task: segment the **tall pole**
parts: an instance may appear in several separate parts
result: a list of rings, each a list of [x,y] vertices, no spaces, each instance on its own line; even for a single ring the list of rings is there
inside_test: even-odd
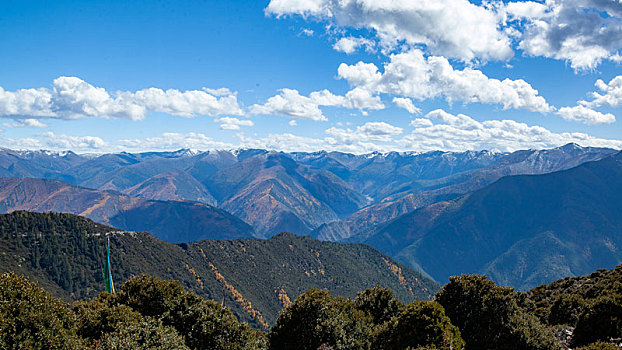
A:
[[[109,237],[107,237],[106,259],[105,268],[104,275],[105,273],[105,291],[111,293],[115,293],[115,290],[111,272],[110,253],[110,248]]]

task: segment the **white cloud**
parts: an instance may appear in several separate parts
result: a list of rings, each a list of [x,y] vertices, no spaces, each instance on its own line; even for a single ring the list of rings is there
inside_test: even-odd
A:
[[[118,141],[112,149],[117,150],[129,151],[162,150],[175,150],[183,148],[187,148],[204,150],[217,149],[230,149],[235,147],[234,145],[227,143],[216,141],[204,134],[191,132],[186,134],[170,132],[166,132],[159,136],[142,139],[125,139]]]
[[[30,118],[28,119],[20,119],[13,121],[15,122],[7,123],[3,123],[4,126],[8,128],[32,127],[42,128],[46,128],[49,126],[37,119],[34,119]]]
[[[427,114],[425,118],[418,118],[411,122],[415,129],[403,136],[401,128],[384,123],[366,123],[353,129],[332,127],[326,130],[327,137],[319,138],[302,137],[288,133],[280,134],[271,134],[263,138],[253,139],[240,134],[241,146],[286,151],[307,151],[311,152],[320,150],[350,152],[359,154],[375,151],[425,151],[442,150],[446,151],[487,150],[513,151],[534,148],[539,149],[557,147],[572,142],[585,146],[604,147],[622,149],[622,141],[598,138],[584,133],[573,132],[555,133],[541,126],[529,125],[511,120],[489,120],[481,122],[463,114],[453,115],[442,110],[436,110]]]
[[[238,104],[236,95],[225,89],[209,90],[211,89],[182,91],[172,89],[164,91],[156,88],[152,88],[131,92],[127,91],[111,94],[103,88],[93,86],[76,77],[60,77],[54,80],[52,89],[43,88],[33,89],[22,89],[12,92],[0,88],[0,117],[15,119],[51,118],[68,119],[79,119],[88,117],[117,118],[136,120],[143,120],[148,111],[161,112],[187,117],[192,117],[200,115],[216,116],[224,114],[242,115],[243,111]]]
[[[281,93],[271,97],[262,105],[255,104],[250,107],[250,112],[253,114],[259,114],[268,115],[272,114],[290,117],[293,118],[320,121],[324,121],[328,120],[319,108],[318,103],[308,97],[300,95],[297,90],[289,89],[281,89]]]
[[[310,37],[314,35],[314,31],[310,29],[306,28],[301,31],[301,33],[302,35]]]
[[[349,1],[331,0],[271,0],[265,12],[278,17],[288,15],[300,15],[304,18],[314,17],[343,28],[368,29],[373,31],[383,47],[387,50],[391,50],[403,43],[411,47],[425,45],[431,53],[468,61],[476,59],[487,60],[495,59],[506,60],[513,55],[509,38],[500,27],[497,13],[485,7],[473,4],[467,0],[403,1],[357,0]]]
[[[425,57],[422,51],[416,49],[403,53],[390,55],[390,62],[384,65],[384,72],[380,73],[374,64],[360,62],[355,65],[341,64],[338,69],[338,76],[348,81],[352,85],[376,93],[385,93],[409,97],[421,100],[439,97],[443,97],[449,102],[500,104],[505,109],[512,108],[516,109],[521,108],[532,111],[547,112],[552,110],[544,98],[538,95],[538,91],[522,79],[515,80],[507,79],[501,80],[490,78],[479,70],[468,67],[462,70],[455,70],[446,58],[437,56]]]
[[[291,89],[281,89],[280,94],[269,98],[263,105],[254,105],[250,107],[251,114],[278,115],[285,116],[293,118],[320,121],[324,121],[328,120],[323,114],[319,106],[325,106],[340,107],[363,110],[370,109],[378,110],[385,108],[379,96],[375,96],[368,90],[355,88],[347,92],[345,96],[334,95],[329,90],[324,90],[312,92],[309,96],[302,96],[297,90]]]
[[[414,118],[410,123],[410,125],[417,128],[421,127],[425,127],[432,126],[433,124],[431,120],[426,118]]]
[[[237,118],[229,117],[222,117],[214,120],[214,122],[219,123],[220,125],[220,129],[225,130],[239,130],[241,126],[252,126],[255,124],[250,120],[241,120]]]
[[[297,121],[293,119],[291,120],[287,123],[291,126],[297,126]]]
[[[360,142],[390,142],[394,136],[399,135],[403,132],[402,128],[394,126],[384,122],[367,122],[361,126],[357,126],[355,130],[338,128],[332,127],[326,130],[326,133],[336,140],[339,144],[354,144]]]
[[[248,148],[257,148],[271,150],[276,150],[288,152],[311,152],[323,149],[328,149],[326,140],[300,136],[289,133],[284,133],[282,134],[269,134],[268,136],[261,138],[251,138],[247,137],[243,134],[238,135],[240,142],[239,147]]]
[[[604,60],[620,61],[622,56],[622,7],[619,0],[575,0],[515,1],[507,3],[494,0],[477,5],[467,0],[410,1],[370,0],[271,0],[265,11],[274,16],[301,15],[305,20],[310,18],[328,22],[328,27],[338,29],[333,32],[347,34],[347,28],[370,30],[373,39],[378,41],[384,53],[402,51],[406,48],[424,48],[428,54],[459,59],[466,62],[476,61],[506,60],[514,56],[513,47],[522,50],[524,54],[569,61],[574,70],[594,69]],[[356,50],[357,44],[349,35],[335,43],[335,49],[348,53]]]
[[[100,150],[107,147],[108,143],[96,136],[71,136],[63,134],[56,134],[52,132],[46,132],[38,135],[44,147],[51,149],[74,150],[82,151],[85,150]]]
[[[375,44],[374,42],[368,39],[360,37],[343,37],[336,42],[332,47],[337,51],[342,52],[348,54],[352,54],[361,47],[364,47],[367,52],[373,52]]]
[[[505,9],[508,15],[512,19],[517,19],[521,20],[528,19],[532,20],[535,19],[539,19],[545,16],[547,10],[547,6],[541,3],[536,2],[532,1],[524,1],[520,2],[513,2],[507,3]]]
[[[555,147],[572,142],[585,146],[610,147],[622,149],[622,141],[597,138],[586,134],[573,132],[555,133],[540,126],[531,126],[511,120],[489,120],[481,122],[463,114],[453,115],[441,110],[436,110],[428,113],[427,117],[438,121],[440,123],[421,123],[411,133],[396,141],[402,148],[421,151],[439,150],[458,151],[470,150],[495,149],[503,151],[512,151],[529,148],[548,148]]]
[[[224,90],[210,90],[217,93],[217,95],[210,94],[209,90],[195,90],[181,91],[174,89],[170,89],[165,91],[157,88],[149,88],[132,93],[126,92],[120,94],[119,97],[122,100],[126,99],[151,111],[158,112],[162,112],[178,116],[189,117],[195,117],[200,115],[215,116],[226,114],[240,115],[244,114],[238,104],[235,94],[222,95]]]
[[[536,56],[541,56],[569,61],[572,67],[576,70],[594,69],[605,59],[616,60],[622,47],[622,7],[619,0],[548,0],[543,4],[528,2],[524,3],[516,2],[507,4],[507,11],[510,16],[510,20],[515,19],[524,21],[519,48],[529,55]]]
[[[600,106],[607,105],[616,108],[622,105],[622,75],[614,77],[608,84],[599,78],[594,85],[603,93],[595,92],[592,93],[593,100],[588,102],[589,101],[579,101],[580,104],[591,107],[594,106]]]
[[[402,128],[382,122],[369,122],[352,128],[332,127],[325,130],[326,136],[318,138],[295,135],[290,133],[272,134],[259,138],[248,137],[241,133],[237,134],[239,142],[235,144],[217,141],[201,133],[164,133],[158,136],[141,139],[126,139],[108,142],[94,136],[73,136],[48,132],[27,138],[13,139],[0,136],[0,146],[16,149],[31,149],[72,150],[78,152],[158,151],[188,148],[204,150],[244,148],[259,148],[284,151],[316,151],[320,150],[350,152],[359,154],[375,151],[425,151],[438,150],[453,151],[476,150],[491,150],[512,151],[531,148],[552,148],[572,142],[585,146],[607,147],[622,149],[622,141],[598,138],[587,134],[574,132],[554,133],[540,126],[521,123],[511,120],[488,120],[480,122],[464,114],[453,115],[442,110],[435,110],[427,114],[425,118],[414,119],[411,124],[414,128],[405,135]]]
[[[360,141],[349,143],[342,143],[335,138],[331,137],[319,138],[313,138],[300,136],[289,133],[271,134],[262,138],[248,138],[242,134],[238,135],[240,139],[240,143],[239,147],[250,148],[257,148],[282,151],[287,152],[313,152],[321,150],[348,152],[360,154],[381,150],[381,147],[373,143]]]
[[[407,110],[409,113],[413,114],[417,114],[421,112],[421,110],[414,105],[411,99],[407,98],[395,97],[393,99],[393,103],[400,108]]]
[[[578,105],[574,107],[564,107],[560,108],[556,113],[566,120],[578,121],[587,124],[608,124],[613,123],[617,120],[614,115],[609,113],[602,113],[591,109],[582,105]]]

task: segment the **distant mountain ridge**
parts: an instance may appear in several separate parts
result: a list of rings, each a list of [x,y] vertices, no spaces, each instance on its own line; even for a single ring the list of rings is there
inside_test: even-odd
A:
[[[586,161],[600,159],[616,152],[610,149],[586,148],[572,144],[549,150],[533,150],[510,153],[483,151],[449,152],[404,152],[374,153],[359,155],[337,152],[288,153],[254,149],[202,152],[184,149],[172,152],[121,153],[83,156],[72,152],[26,151],[0,150],[0,177],[32,177],[58,180],[84,187],[101,190],[115,190],[131,196],[159,200],[190,200],[218,206],[237,216],[252,226],[259,235],[268,237],[282,231],[309,234],[319,239],[337,241],[363,241],[378,225],[410,211],[439,201],[448,200],[481,188],[507,175],[544,173],[566,169]]]
[[[329,240],[362,242],[375,230],[376,226],[413,210],[438,202],[452,199],[482,188],[505,176],[528,174],[543,174],[568,169],[589,161],[598,160],[615,153],[615,150],[603,148],[584,148],[572,143],[555,149],[518,151],[498,158],[484,167],[473,169],[433,180],[421,181],[411,181],[412,185],[404,184],[400,193],[395,193],[385,198],[380,202],[361,209],[344,220],[332,223],[325,224],[317,228],[311,235],[316,238]]]
[[[0,214],[19,210],[25,210],[39,212],[65,212],[85,216],[97,222],[118,227],[122,229],[136,231],[151,231],[161,239],[173,242],[184,242],[201,239],[230,239],[256,236],[253,228],[241,220],[223,210],[199,202],[149,200],[129,196],[113,191],[102,191],[89,189],[54,180],[27,178],[0,178]]]
[[[462,273],[485,273],[499,283],[525,289],[563,277],[580,275],[599,268],[611,268],[622,262],[622,215],[622,151],[604,159],[585,163],[570,169],[542,175],[524,175],[504,177],[486,187],[450,201],[442,201],[401,216],[379,227],[365,242],[398,259],[424,271],[441,283],[450,276]]]
[[[176,245],[162,241],[147,233],[120,231],[74,215],[17,211],[10,214],[0,215],[0,272],[13,271],[27,276],[55,295],[67,300],[93,297],[103,291],[103,266],[105,254],[106,238],[110,239],[113,278],[118,285],[131,276],[144,273],[166,279],[179,280],[183,286],[205,297],[221,301],[224,295],[226,304],[241,319],[263,329],[274,323],[280,310],[291,302],[301,293],[311,288],[327,289],[335,295],[354,297],[358,291],[378,285],[389,287],[400,300],[407,302],[417,299],[430,299],[441,286],[367,245],[323,242],[287,233],[283,233],[266,240],[249,239],[229,240],[206,240]]]

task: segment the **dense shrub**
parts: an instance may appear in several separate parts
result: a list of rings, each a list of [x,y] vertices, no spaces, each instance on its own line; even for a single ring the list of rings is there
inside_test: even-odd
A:
[[[380,325],[399,315],[404,310],[405,306],[398,300],[393,297],[392,291],[387,288],[376,286],[373,288],[369,288],[359,292],[354,300],[355,307],[364,312],[370,316],[374,325]]]
[[[184,350],[190,350],[184,343],[184,339],[174,328],[163,326],[158,322],[150,319],[133,324],[123,326],[113,332],[105,334],[99,343],[99,348],[104,349],[127,350],[167,350],[171,349]]]
[[[75,329],[76,317],[67,304],[53,297],[48,293],[26,278],[17,276],[12,273],[5,273],[0,275],[0,349],[75,349],[84,346],[81,340],[76,334]]]
[[[573,335],[573,344],[576,346],[586,345],[601,340],[607,340],[611,338],[622,338],[622,296],[618,294],[614,294],[609,296],[599,298],[597,301],[585,308],[584,312],[579,317]]]
[[[371,320],[364,312],[356,308],[353,302],[339,297],[332,297],[328,291],[312,289],[303,293],[288,307],[283,311],[269,334],[270,349],[286,350],[290,349],[301,350],[315,350],[322,346],[336,350],[347,349],[368,349],[370,344],[371,332],[370,326]]]
[[[436,296],[436,300],[443,306],[452,323],[458,327],[466,344],[466,349],[556,349],[558,346],[551,330],[547,329],[539,322],[535,316],[528,314],[518,306],[515,293],[512,288],[499,287],[485,277],[476,275],[465,275],[450,278],[450,282],[442,288]]]
[[[383,349],[392,350],[405,349],[408,347],[416,348],[423,347],[433,347],[437,349],[451,350],[459,350],[464,348],[464,342],[460,336],[460,332],[457,327],[453,326],[444,311],[442,306],[436,302],[424,301],[416,301],[407,305],[405,310],[386,324],[378,333],[374,340],[373,349]]]
[[[145,318],[139,313],[127,305],[119,305],[113,295],[108,293],[103,293],[89,302],[83,301],[74,303],[73,309],[77,316],[77,332],[81,337],[96,341],[100,339],[103,335],[114,332],[120,329],[128,327],[133,327],[145,321]]]
[[[203,299],[192,292],[186,292],[182,286],[176,281],[163,281],[156,278],[143,275],[131,278],[121,286],[117,299],[120,304],[126,305],[137,311],[144,316],[149,316],[161,321],[163,325],[172,327],[185,336],[185,342],[188,347],[195,349],[245,349],[260,348],[266,342],[261,335],[238,321],[231,311],[215,302]]]
[[[612,343],[608,343],[600,341],[597,342],[586,346],[585,346],[578,348],[575,349],[578,350],[619,350],[621,347],[619,345]]]
[[[576,295],[560,295],[555,298],[553,303],[550,308],[550,312],[548,318],[548,324],[553,325],[575,325],[586,304],[584,299],[580,295]]]

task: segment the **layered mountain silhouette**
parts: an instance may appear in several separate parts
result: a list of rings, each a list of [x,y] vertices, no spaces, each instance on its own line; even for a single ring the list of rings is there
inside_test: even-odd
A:
[[[40,212],[65,212],[85,216],[97,222],[115,226],[125,230],[152,232],[161,239],[173,242],[184,242],[201,239],[226,239],[252,237],[256,235],[253,228],[238,218],[221,209],[197,202],[181,201],[158,201],[128,196],[114,191],[104,191],[89,189],[54,180],[27,178],[0,178],[0,212],[5,213],[17,210],[26,210]]]
[[[438,289],[439,285],[369,246],[361,244],[341,244],[319,241],[283,232],[267,240],[248,239],[230,240],[206,240],[176,245],[162,241],[147,233],[121,231],[78,216],[64,214],[17,211],[10,214],[0,215],[0,272],[11,271],[25,275],[56,296],[69,300],[91,298],[104,290],[103,271],[106,241],[109,237],[113,280],[118,285],[133,275],[146,274],[164,279],[179,280],[186,288],[219,302],[224,298],[225,303],[241,319],[263,329],[274,323],[280,310],[289,304],[301,293],[311,288],[327,289],[334,295],[353,297],[359,291],[379,285],[389,287],[400,300],[407,302],[417,299],[430,299]]]
[[[384,198],[378,203],[372,204],[354,213],[344,220],[323,225],[317,228],[311,235],[319,239],[329,240],[363,242],[375,230],[376,226],[411,211],[440,201],[449,200],[482,188],[505,176],[528,174],[543,174],[568,169],[589,161],[598,160],[615,153],[613,149],[582,147],[575,144],[569,144],[562,147],[544,150],[531,150],[519,151],[505,155],[483,153],[484,159],[496,159],[486,166],[431,180],[424,181],[418,180],[403,185],[398,191]],[[479,156],[472,159],[482,163]]]
[[[254,149],[200,152],[189,150],[170,152],[121,153],[97,155],[78,155],[72,152],[24,151],[0,150],[0,176],[8,177],[0,181],[0,211],[24,210],[68,212],[88,217],[98,222],[129,230],[148,231],[169,242],[187,242],[210,238],[232,239],[253,237],[266,238],[285,231],[322,240],[345,242],[366,242],[443,282],[449,275],[464,272],[486,272],[499,283],[526,288],[564,276],[582,274],[599,267],[613,267],[618,260],[617,222],[609,208],[615,206],[615,180],[603,182],[598,173],[616,164],[607,159],[619,151],[569,145],[547,150],[527,150],[510,153],[484,151],[476,152],[397,152],[357,155],[337,152],[287,153]],[[583,214],[575,214],[566,204],[573,198],[578,203],[586,203]],[[591,177],[579,171],[594,166]],[[603,199],[601,203],[589,202],[595,198]],[[543,176],[514,176],[548,174]]]
[[[29,177],[59,180],[83,187],[100,190],[114,190],[130,196],[153,200],[183,200],[200,202],[224,209],[250,224],[260,236],[268,237],[282,231],[307,234],[322,240],[359,242],[364,240],[375,230],[376,226],[415,209],[441,201],[451,199],[486,186],[504,176],[520,174],[539,174],[561,170],[610,155],[615,150],[596,148],[585,148],[572,144],[550,150],[533,150],[508,153],[483,151],[451,152],[395,152],[358,155],[337,152],[289,153],[252,149],[244,150],[199,152],[185,149],[173,152],[120,153],[99,155],[78,155],[72,152],[22,151],[0,150],[0,177]]]
[[[601,160],[582,164],[571,169],[542,175],[507,176],[484,188],[452,200],[439,202],[401,216],[380,227],[366,242],[410,265],[421,269],[438,281],[446,281],[449,276],[464,273],[484,273],[500,283],[525,289],[563,277],[585,274],[598,268],[610,268],[622,262],[622,152]]]

